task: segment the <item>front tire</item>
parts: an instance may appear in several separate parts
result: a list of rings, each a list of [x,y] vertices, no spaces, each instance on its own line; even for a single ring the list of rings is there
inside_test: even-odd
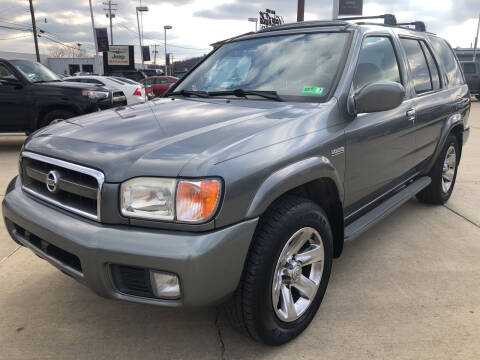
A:
[[[309,325],[320,306],[328,284],[333,258],[333,236],[326,214],[319,206],[309,200],[292,196],[284,196],[273,204],[259,222],[239,286],[230,302],[226,306],[226,312],[233,325],[247,333],[255,340],[271,345],[280,345],[296,337]]]
[[[446,142],[435,164],[430,173],[432,180],[431,184],[419,193],[417,195],[418,200],[425,203],[437,205],[441,205],[447,202],[451,195],[455,184],[460,156],[458,141],[455,135],[451,134],[447,137]]]

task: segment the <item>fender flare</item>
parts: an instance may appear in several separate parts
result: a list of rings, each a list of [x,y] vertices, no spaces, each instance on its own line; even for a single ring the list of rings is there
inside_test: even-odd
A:
[[[298,161],[276,171],[266,178],[255,194],[247,210],[247,218],[253,218],[262,215],[273,201],[290,190],[302,185],[321,178],[329,178],[335,182],[340,200],[343,204],[344,196],[343,186],[338,173],[329,159],[323,156],[315,156]]]
[[[439,155],[445,144],[447,138],[454,128],[461,125],[463,131],[465,127],[464,126],[463,117],[460,113],[456,113],[449,116],[442,129],[437,146],[433,155],[431,159],[426,168],[425,173],[429,173],[433,167]]]

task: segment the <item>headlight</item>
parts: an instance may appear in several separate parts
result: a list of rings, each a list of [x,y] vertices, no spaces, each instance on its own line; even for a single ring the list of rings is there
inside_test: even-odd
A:
[[[168,221],[174,221],[192,223],[198,223],[207,221],[213,216],[218,207],[221,193],[221,182],[215,179],[195,180],[181,180],[161,178],[136,178],[125,182],[121,186],[121,211],[123,215],[128,217]]]
[[[82,91],[82,96],[87,97],[93,100],[99,100],[108,98],[109,94],[109,92],[99,91]]]

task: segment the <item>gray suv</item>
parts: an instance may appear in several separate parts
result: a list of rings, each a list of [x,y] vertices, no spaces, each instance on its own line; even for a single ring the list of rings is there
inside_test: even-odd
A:
[[[172,307],[222,304],[233,324],[256,340],[275,345],[289,341],[304,330],[315,315],[327,288],[333,259],[341,255],[344,242],[354,238],[415,195],[422,203],[445,204],[453,190],[460,157],[469,133],[470,94],[457,59],[448,43],[435,35],[398,26],[337,21],[318,21],[282,25],[226,42],[207,57],[174,86],[165,97],[143,104],[82,116],[48,126],[27,138],[20,157],[20,175],[9,184],[2,208],[8,232],[14,240],[102,296],[139,303]]]

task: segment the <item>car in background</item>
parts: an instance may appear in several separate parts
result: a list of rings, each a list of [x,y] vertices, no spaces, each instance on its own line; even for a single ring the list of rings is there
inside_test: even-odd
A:
[[[136,81],[123,77],[111,77],[121,81],[124,82],[134,85],[139,85],[144,87],[145,89],[145,93],[147,100],[150,100],[154,98],[153,90],[151,86],[149,85],[142,84],[141,82]]]
[[[178,81],[178,78],[171,76],[153,76],[145,79],[140,82],[146,86],[151,86],[155,97],[159,97],[163,95],[170,87],[171,86]]]
[[[131,105],[145,102],[147,99],[144,85],[134,81],[127,79],[117,77],[105,76],[98,76],[90,75],[88,76],[79,76],[66,78],[65,81],[74,82],[91,83],[104,86],[112,90],[115,97],[122,97],[126,98],[126,104]]]
[[[148,77],[155,76],[159,76],[164,74],[162,73],[164,73],[162,69],[143,69],[142,72],[144,72]]]
[[[466,81],[470,91],[471,95],[474,95],[480,101],[480,63],[471,61],[461,62]]]
[[[62,81],[58,76],[43,65],[39,63],[26,60],[8,60],[0,59],[0,132],[21,132],[30,133],[57,120],[62,120],[108,108],[120,105],[114,101],[111,90],[99,85],[86,83],[75,83]]]
[[[108,73],[103,74],[106,76],[122,77],[130,79],[138,82],[148,77],[143,71],[137,70],[115,70]]]

